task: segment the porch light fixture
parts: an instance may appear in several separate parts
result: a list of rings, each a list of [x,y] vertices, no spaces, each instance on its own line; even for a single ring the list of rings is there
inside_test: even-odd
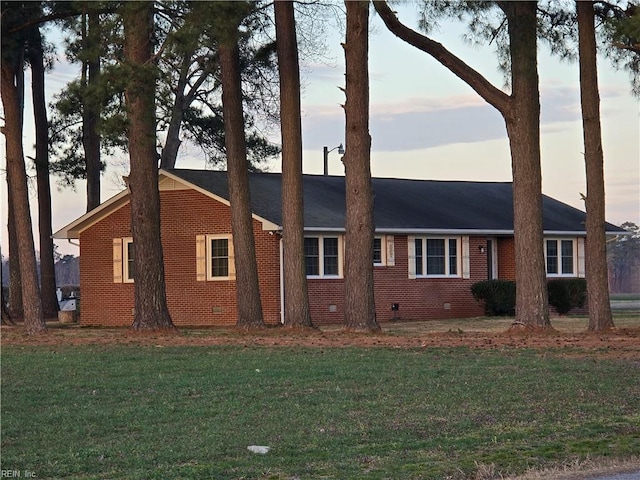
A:
[[[478,248],[480,252],[480,253],[484,254],[485,252],[485,246],[483,245],[479,245]]]
[[[328,176],[328,154],[333,151],[337,149],[338,150],[338,154],[342,155],[345,153],[344,148],[342,143],[337,146],[329,150],[327,146],[323,147],[324,169],[324,176]]]

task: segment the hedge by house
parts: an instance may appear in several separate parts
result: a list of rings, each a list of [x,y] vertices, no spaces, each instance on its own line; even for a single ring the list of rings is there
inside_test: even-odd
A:
[[[471,290],[473,297],[484,304],[485,316],[506,316],[515,314],[516,294],[516,282],[505,280],[487,280],[473,284]],[[574,278],[570,279],[552,279],[547,282],[549,305],[555,308],[561,316],[575,308],[583,307],[586,300],[586,280],[581,278]]]
[[[474,283],[471,288],[472,294],[475,299],[484,303],[485,316],[506,316],[515,314],[516,292],[515,282],[506,280],[488,280]]]
[[[559,314],[563,315],[575,308],[583,307],[586,300],[586,280],[581,278],[573,279],[557,279],[549,280],[547,284],[548,288],[549,305],[554,307]]]

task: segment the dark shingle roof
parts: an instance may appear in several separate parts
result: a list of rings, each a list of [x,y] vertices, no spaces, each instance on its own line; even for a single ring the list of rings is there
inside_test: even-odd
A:
[[[372,182],[374,190],[374,214],[376,229],[380,231],[454,231],[513,232],[512,184],[508,182],[481,182],[418,180],[383,178],[373,178]],[[306,229],[343,229],[345,222],[345,185],[343,176],[304,175],[304,220]],[[281,196],[281,173],[249,173],[252,209],[255,214],[278,225],[282,225]],[[543,196],[543,222],[545,232],[585,232],[586,213],[547,196]],[[168,172],[211,193],[229,200],[226,172],[195,170],[173,169]],[[607,223],[607,232],[623,232],[619,227]]]

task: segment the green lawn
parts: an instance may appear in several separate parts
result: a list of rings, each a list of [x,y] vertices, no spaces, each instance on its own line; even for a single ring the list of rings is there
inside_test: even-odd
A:
[[[154,347],[101,345],[97,346],[23,347],[6,345],[2,350],[2,469],[34,472],[38,478],[126,479],[271,478],[277,479],[308,478],[490,478],[563,464],[585,458],[638,456],[640,452],[640,362],[605,360],[580,356],[560,357],[560,351],[378,348]],[[265,445],[272,448],[266,456],[248,452],[248,445]]]
[[[640,300],[640,292],[638,293],[633,293],[611,294],[610,296],[611,300],[630,300],[636,300],[634,301]]]

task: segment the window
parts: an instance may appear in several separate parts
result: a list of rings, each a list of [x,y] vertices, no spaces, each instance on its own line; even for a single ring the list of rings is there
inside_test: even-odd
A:
[[[324,275],[339,275],[339,262],[338,264],[339,257],[338,238],[334,237],[328,238],[323,238],[323,244],[324,272],[323,270]]]
[[[545,251],[547,275],[552,276],[575,276],[575,265],[574,242],[572,239],[547,239],[545,242]]]
[[[339,237],[320,236],[318,237],[305,237],[304,242],[306,273],[308,277],[342,277],[342,246]]]
[[[460,265],[459,244],[461,239],[457,237],[455,238],[414,238],[415,276],[459,276]]]
[[[210,238],[210,267],[211,277],[229,277],[229,241],[225,238]]]
[[[233,247],[232,240],[230,235],[207,235],[207,280],[227,280],[235,276],[235,272],[233,266]]]
[[[383,242],[381,237],[374,237],[373,256],[373,261],[374,265],[384,265],[383,258],[383,250],[382,246]]]
[[[235,271],[232,236],[223,234],[217,235],[200,235],[196,236],[196,281],[202,281],[231,280],[235,278]]]
[[[418,277],[424,274],[423,267],[423,254],[422,249],[423,243],[423,239],[415,239],[415,272]]]
[[[123,248],[124,282],[133,282],[135,273],[134,266],[134,253],[135,251],[134,246],[133,239],[127,238],[123,240]]]
[[[306,276],[320,276],[320,264],[319,260],[320,256],[319,249],[319,238],[304,238],[304,245],[306,268]]]
[[[374,266],[395,266],[394,236],[392,235],[374,236],[373,261]]]

